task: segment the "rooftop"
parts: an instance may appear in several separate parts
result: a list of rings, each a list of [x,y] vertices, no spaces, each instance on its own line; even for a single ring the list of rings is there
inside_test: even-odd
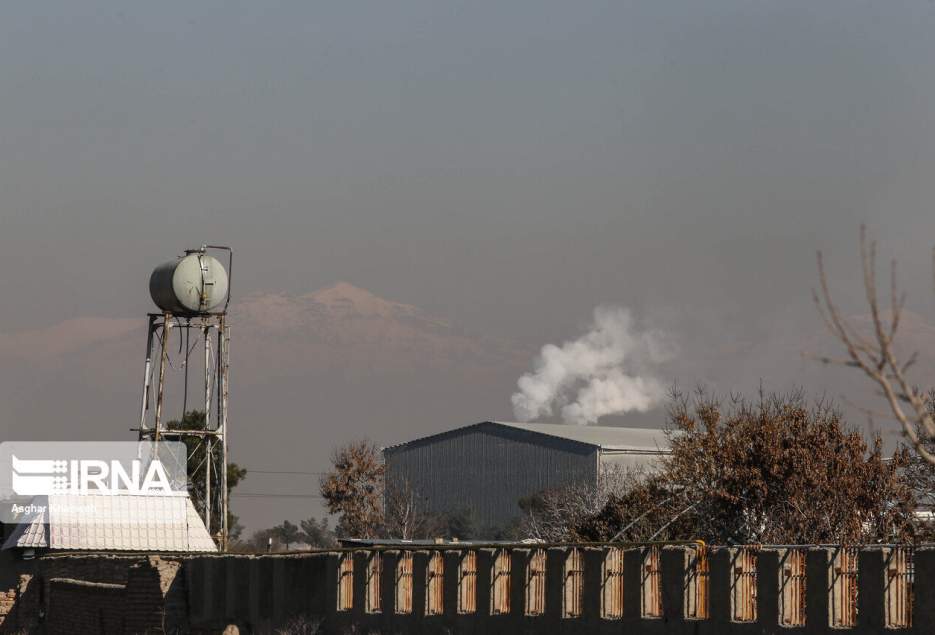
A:
[[[560,438],[597,447],[604,451],[642,453],[658,453],[667,451],[669,444],[664,430],[651,428],[639,428],[541,423],[523,423],[499,421],[484,421],[390,446],[384,449],[392,450],[414,443],[440,439],[461,432],[466,432],[474,428],[479,429],[499,427]]]
[[[188,497],[128,495],[51,495],[33,500],[41,510],[19,524],[5,542],[2,548],[48,548],[60,550],[214,552],[217,548]]]

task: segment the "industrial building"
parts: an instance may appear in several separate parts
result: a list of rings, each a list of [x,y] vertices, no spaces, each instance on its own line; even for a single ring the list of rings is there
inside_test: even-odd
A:
[[[481,526],[501,525],[519,515],[518,499],[549,489],[573,483],[596,483],[603,468],[610,466],[649,466],[667,453],[668,443],[664,430],[655,429],[486,421],[384,448],[384,455],[388,483],[407,483],[433,512],[450,512],[469,509]]]

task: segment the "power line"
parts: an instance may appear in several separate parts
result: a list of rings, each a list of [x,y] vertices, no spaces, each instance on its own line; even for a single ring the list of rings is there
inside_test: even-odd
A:
[[[245,468],[249,474],[273,474],[296,475],[311,475],[320,476],[326,474],[326,472],[289,471],[264,470]]]
[[[230,493],[230,497],[264,498],[324,498],[320,495],[312,494],[287,494],[265,493]]]

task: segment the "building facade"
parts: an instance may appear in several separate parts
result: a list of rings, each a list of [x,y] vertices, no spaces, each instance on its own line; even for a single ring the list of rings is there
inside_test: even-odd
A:
[[[384,451],[388,483],[405,483],[422,497],[431,512],[471,511],[481,528],[503,524],[520,515],[518,500],[542,491],[573,483],[596,483],[604,467],[613,466],[627,467],[650,466],[668,451],[667,439],[664,432],[657,429],[518,423],[487,421],[388,447]]]

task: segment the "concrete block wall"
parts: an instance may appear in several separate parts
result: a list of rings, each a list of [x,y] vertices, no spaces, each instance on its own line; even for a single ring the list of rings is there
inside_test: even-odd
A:
[[[326,602],[322,625],[325,632],[436,633],[572,633],[684,634],[845,633],[935,633],[935,549],[916,549],[914,555],[912,627],[891,629],[886,623],[886,587],[893,574],[886,569],[887,549],[869,547],[860,551],[855,588],[857,613],[855,625],[839,629],[831,626],[829,590],[835,548],[806,548],[805,624],[791,628],[779,625],[780,598],[784,573],[780,564],[784,549],[756,546],[753,572],[744,591],[739,580],[742,569],[738,564],[737,549],[717,548],[708,550],[708,619],[685,618],[687,550],[695,547],[670,546],[662,549],[659,557],[661,615],[650,617],[642,615],[647,582],[645,548],[627,549],[624,555],[623,617],[606,619],[602,605],[604,562],[608,547],[578,546],[584,566],[580,615],[570,616],[567,609],[569,579],[565,564],[572,547],[546,548],[545,608],[542,615],[527,615],[525,590],[529,555],[536,546],[518,545],[510,550],[510,610],[495,615],[491,609],[491,572],[497,549],[477,549],[477,611],[467,614],[457,612],[459,552],[445,548],[445,614],[430,616],[424,615],[425,567],[433,549],[414,550],[413,611],[403,615],[394,610],[395,588],[394,568],[401,552],[394,550],[385,551],[382,584],[394,587],[381,589],[384,600],[381,613],[368,613],[361,610],[367,590],[363,584],[369,553],[356,556],[353,608],[340,612],[336,602]],[[744,611],[736,604],[744,601],[754,603]],[[756,614],[750,621],[737,621],[738,616]]]
[[[223,632],[258,633],[291,632],[316,624],[320,633],[549,633],[705,634],[826,633],[935,633],[935,549],[918,548],[914,553],[912,627],[900,629],[886,629],[888,589],[897,581],[909,578],[893,568],[888,548],[864,548],[857,553],[858,576],[849,578],[857,611],[853,627],[832,629],[830,590],[835,548],[805,548],[804,624],[791,629],[778,625],[783,582],[791,574],[783,568],[785,549],[757,546],[752,568],[739,566],[738,549],[714,548],[707,551],[707,619],[689,619],[685,617],[688,553],[692,546],[665,546],[649,571],[646,547],[624,548],[622,606],[614,606],[615,617],[607,618],[604,605],[605,561],[612,545],[554,546],[516,545],[485,548],[421,547],[412,550],[411,611],[402,613],[397,590],[397,565],[407,552],[396,549],[256,555],[150,556],[62,555],[40,560],[35,570],[41,584],[27,580],[20,596],[26,606],[29,587],[49,590],[34,605],[31,615],[44,605],[44,627],[48,633],[85,632]],[[545,554],[544,605],[541,614],[529,614],[527,591],[531,555],[541,550]],[[441,551],[443,564],[441,614],[426,615],[427,568],[432,554]],[[352,600],[345,610],[339,610],[339,562],[349,553],[353,563]],[[459,612],[459,585],[473,583],[476,609]],[[476,554],[476,575],[462,576],[458,565],[467,551]],[[494,565],[500,552],[507,553],[500,561],[499,599],[493,598]],[[380,576],[367,576],[373,557],[382,559]],[[660,609],[657,615],[644,615],[648,597]],[[566,567],[572,549],[577,550],[579,567]],[[368,595],[381,599],[377,611],[365,603]],[[91,579],[58,576],[63,571],[88,575]],[[738,615],[754,616],[747,622],[736,621]],[[753,602],[754,606],[737,607],[743,601]],[[738,582],[745,570],[746,587]],[[11,610],[22,615],[21,606]]]

